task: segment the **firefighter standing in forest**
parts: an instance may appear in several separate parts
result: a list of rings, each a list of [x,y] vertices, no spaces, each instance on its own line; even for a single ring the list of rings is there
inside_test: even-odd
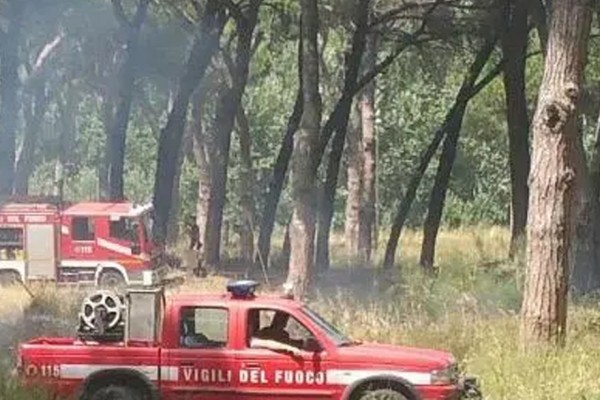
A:
[[[200,239],[200,231],[194,215],[188,218],[186,225],[190,242],[189,241],[188,251],[192,251],[195,252],[196,266],[193,270],[194,276],[204,277],[206,276],[206,272],[204,268],[202,268],[202,256],[201,251],[202,245]]]

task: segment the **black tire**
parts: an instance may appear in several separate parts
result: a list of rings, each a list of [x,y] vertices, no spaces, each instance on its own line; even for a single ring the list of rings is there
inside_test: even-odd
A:
[[[100,287],[111,288],[118,288],[126,286],[126,282],[122,274],[118,271],[111,269],[107,269],[101,273],[99,278],[98,283]]]
[[[89,400],[143,400],[143,399],[139,392],[131,388],[124,386],[111,386],[100,388],[93,393],[89,396]]]
[[[391,388],[382,388],[380,389],[366,389],[361,392],[356,398],[360,400],[410,400],[399,391]]]

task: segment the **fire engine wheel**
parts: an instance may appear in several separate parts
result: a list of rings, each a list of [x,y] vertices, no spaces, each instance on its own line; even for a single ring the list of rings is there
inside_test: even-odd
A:
[[[143,396],[136,390],[132,388],[124,386],[109,386],[107,387],[101,388],[90,395],[89,400],[143,400]]]
[[[368,389],[361,392],[357,399],[362,400],[409,400],[401,392],[394,389],[382,389],[368,390]]]
[[[99,278],[98,283],[100,287],[104,287],[117,288],[125,286],[126,284],[125,280],[123,276],[119,271],[112,269],[107,269],[101,273]]]

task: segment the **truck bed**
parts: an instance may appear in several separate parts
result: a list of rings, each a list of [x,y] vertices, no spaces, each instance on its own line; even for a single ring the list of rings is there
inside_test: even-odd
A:
[[[20,363],[26,375],[34,377],[70,379],[84,379],[95,372],[103,369],[118,368],[131,368],[142,372],[149,377],[156,375],[157,371],[160,366],[160,359],[161,351],[159,346],[147,341],[133,341],[126,343],[108,343],[83,342],[75,338],[51,338],[41,337],[28,341],[20,346]]]

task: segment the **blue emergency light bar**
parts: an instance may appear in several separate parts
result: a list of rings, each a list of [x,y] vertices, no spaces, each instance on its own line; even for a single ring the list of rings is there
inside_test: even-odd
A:
[[[244,280],[240,281],[233,281],[227,285],[227,291],[232,294],[233,297],[240,298],[251,298],[255,296],[255,292],[256,288],[260,285],[258,282],[250,280]]]

